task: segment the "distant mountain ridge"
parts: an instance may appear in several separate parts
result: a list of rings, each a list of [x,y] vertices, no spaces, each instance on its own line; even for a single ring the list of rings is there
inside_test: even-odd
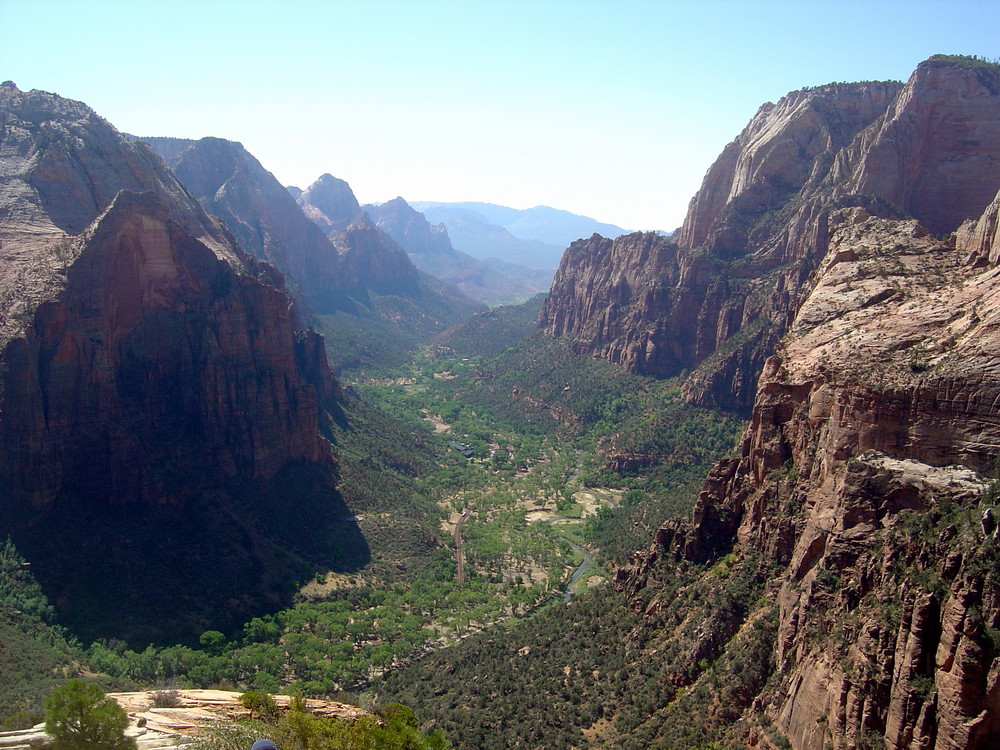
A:
[[[422,270],[457,287],[472,298],[489,303],[503,303],[521,300],[547,290],[551,282],[551,272],[523,267],[493,258],[478,259],[455,249],[444,224],[431,224],[423,214],[413,208],[400,196],[386,203],[365,205],[360,208],[374,220],[376,224],[406,250],[414,264]]]
[[[598,234],[612,238],[629,232],[620,227],[558,209],[542,206],[521,210],[490,203],[474,202],[460,202],[454,203],[417,201],[410,204],[417,210],[422,212],[432,222],[444,223],[456,248],[477,258],[491,257],[531,268],[554,269],[559,265],[563,250],[575,240]]]

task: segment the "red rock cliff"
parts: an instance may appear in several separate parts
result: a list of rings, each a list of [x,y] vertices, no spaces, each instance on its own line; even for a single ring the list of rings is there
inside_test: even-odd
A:
[[[760,366],[801,305],[810,277],[828,250],[830,212],[852,204],[884,217],[914,216],[935,234],[955,231],[964,220],[977,218],[997,193],[1000,126],[1000,83],[994,69],[934,57],[920,66],[906,85],[890,83],[836,84],[791,93],[774,105],[766,104],[710,169],[689,210],[676,247],[651,261],[642,242],[620,237],[613,252],[598,239],[576,244],[566,253],[539,322],[549,334],[571,336],[576,350],[597,355],[647,374],[670,377],[686,369],[694,373],[683,388],[687,399],[700,404],[750,408]],[[599,268],[613,256],[614,268]]]
[[[779,734],[796,750],[867,747],[984,750],[1000,744],[1000,542],[996,504],[1000,426],[1000,280],[996,265],[999,174],[971,142],[991,143],[999,133],[1000,89],[974,65],[953,61],[922,65],[888,109],[837,155],[823,184],[829,186],[830,201],[817,194],[808,199],[825,226],[813,269],[792,301],[786,334],[761,372],[749,424],[739,451],[709,474],[690,523],[672,523],[659,530],[650,553],[617,575],[618,585],[629,591],[657,585],[656,560],[764,560],[774,573],[758,606],[739,623],[746,628],[776,606],[777,629],[772,677],[754,696],[742,696],[746,724],[741,738],[753,746],[780,747]],[[894,155],[883,138],[895,127]]]
[[[328,461],[329,450],[318,430],[318,404],[335,386],[310,334],[297,332],[279,273],[247,256],[226,230],[207,216],[145,145],[130,143],[83,105],[40,92],[23,93],[6,83],[0,92],[3,120],[0,156],[5,163],[0,241],[4,272],[0,287],[3,298],[0,475],[12,494],[38,505],[51,502],[64,490],[99,496],[106,502],[163,501],[173,494],[164,469],[207,468],[243,478],[270,477],[287,463]],[[309,383],[302,369],[308,365],[314,380]]]

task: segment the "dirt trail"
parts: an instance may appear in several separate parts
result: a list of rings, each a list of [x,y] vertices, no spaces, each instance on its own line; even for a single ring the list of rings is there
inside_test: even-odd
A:
[[[461,514],[456,524],[453,534],[455,548],[456,568],[456,585],[461,586],[464,582],[464,558],[462,549],[461,526],[468,516],[468,510],[464,510]]]

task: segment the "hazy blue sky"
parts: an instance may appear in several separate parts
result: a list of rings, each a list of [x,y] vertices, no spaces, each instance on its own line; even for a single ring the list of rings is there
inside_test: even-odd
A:
[[[305,187],[325,171],[348,181],[362,202],[386,201],[400,194],[408,200],[480,200],[522,208],[546,204],[635,229],[672,229],[678,225],[708,166],[765,101],[774,101],[793,89],[836,81],[906,79],[919,61],[937,52],[1000,57],[1000,4],[997,0],[772,2],[629,0],[600,2],[543,0],[490,2],[356,0],[352,2],[90,1],[0,0],[0,79],[84,101],[121,130],[139,135],[218,136],[242,142],[281,182]]]

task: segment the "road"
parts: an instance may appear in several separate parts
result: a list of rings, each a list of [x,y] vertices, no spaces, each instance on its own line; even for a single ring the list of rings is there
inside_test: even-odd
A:
[[[464,559],[462,549],[461,526],[468,516],[468,510],[463,510],[456,524],[453,534],[453,538],[455,547],[456,569],[456,585],[461,586],[464,582]]]

